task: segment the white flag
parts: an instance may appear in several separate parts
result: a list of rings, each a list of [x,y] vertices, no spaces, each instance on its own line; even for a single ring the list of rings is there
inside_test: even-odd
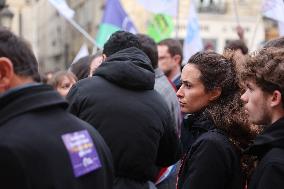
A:
[[[75,13],[74,10],[71,9],[67,4],[65,0],[48,0],[58,11],[61,15],[68,19],[74,18],[73,17]]]
[[[264,0],[262,5],[262,9],[263,15],[267,17],[275,20],[278,21],[278,25],[279,33],[280,36],[284,36],[284,1],[282,0]]]
[[[185,61],[189,61],[187,60],[194,54],[199,51],[203,50],[203,46],[201,37],[200,36],[198,19],[196,11],[193,0],[191,0],[187,27],[186,36],[184,40],[183,50],[184,58]]]
[[[87,45],[84,43],[81,47],[79,51],[73,61],[72,64],[76,63],[79,59],[89,55],[89,53]]]
[[[169,16],[174,16],[177,14],[178,0],[137,0],[145,9],[153,13],[157,14],[161,13],[162,14],[171,15]]]
[[[284,22],[284,4],[283,0],[265,0],[263,3],[262,7],[263,15],[272,19],[273,19],[277,21]]]
[[[278,22],[279,35],[282,36],[284,36],[284,22]]]

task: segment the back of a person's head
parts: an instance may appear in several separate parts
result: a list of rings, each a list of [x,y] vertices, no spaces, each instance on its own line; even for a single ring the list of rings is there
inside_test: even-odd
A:
[[[0,57],[5,57],[11,60],[15,74],[19,76],[26,77],[30,77],[35,81],[40,81],[40,75],[38,71],[38,64],[36,59],[29,45],[22,39],[18,37],[6,28],[0,27]]]
[[[118,31],[114,33],[113,33],[104,45],[103,50],[103,55],[104,53],[107,57],[117,52],[127,48],[134,47],[141,49],[141,45],[139,41],[137,36],[129,32],[123,31]]]
[[[264,48],[272,47],[283,48],[284,48],[284,37],[279,37],[281,38],[274,39],[269,41],[265,43]]]
[[[177,39],[168,38],[163,40],[158,43],[159,46],[167,46],[168,48],[168,52],[169,52],[171,56],[178,55],[182,56],[181,57],[181,62],[183,59],[183,57],[182,46],[180,42],[181,41],[175,40]]]
[[[233,41],[229,41],[226,45],[224,49],[227,50],[227,49],[232,50],[241,50],[242,54],[246,55],[248,52],[248,48],[245,43],[241,40],[231,40]]]
[[[91,56],[86,56],[79,59],[79,60],[71,64],[70,68],[69,68],[72,73],[75,74],[79,81],[80,80],[88,77],[89,73],[89,69],[91,62]]]
[[[146,35],[142,34],[137,34],[137,38],[138,37],[141,44],[141,50],[148,56],[151,61],[152,65],[154,69],[157,68],[158,62],[158,55],[157,46],[154,40]]]

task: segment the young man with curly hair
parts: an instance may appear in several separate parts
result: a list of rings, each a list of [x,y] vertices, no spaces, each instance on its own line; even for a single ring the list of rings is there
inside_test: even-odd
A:
[[[264,189],[268,188],[279,189],[284,187],[284,117],[284,102],[283,97],[284,93],[284,49],[278,48],[266,48],[268,49],[263,49],[258,53],[250,57],[245,65],[243,70],[241,73],[241,77],[246,87],[244,94],[241,97],[245,104],[244,106],[251,122],[258,125],[263,125],[263,132],[255,139],[254,143],[250,148],[246,150],[246,153],[257,157],[259,162],[253,174],[249,185],[249,189]]]

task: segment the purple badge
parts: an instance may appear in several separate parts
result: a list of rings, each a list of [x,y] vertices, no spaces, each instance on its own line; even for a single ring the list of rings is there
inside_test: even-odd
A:
[[[101,163],[96,150],[93,142],[87,130],[81,130],[83,131],[79,131],[62,135],[62,138],[65,145],[69,153],[69,156],[71,160],[75,177],[78,177],[88,173],[97,169],[101,167]]]

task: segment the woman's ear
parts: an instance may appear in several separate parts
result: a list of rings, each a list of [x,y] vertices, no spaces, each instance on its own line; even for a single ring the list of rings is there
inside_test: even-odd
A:
[[[2,92],[6,91],[9,87],[13,77],[15,76],[12,62],[7,58],[3,57],[0,57],[0,92]]]
[[[209,98],[209,101],[214,101],[215,100],[221,95],[222,89],[218,87],[219,88],[216,88],[212,90],[208,93],[210,93],[209,96],[210,94]]]

